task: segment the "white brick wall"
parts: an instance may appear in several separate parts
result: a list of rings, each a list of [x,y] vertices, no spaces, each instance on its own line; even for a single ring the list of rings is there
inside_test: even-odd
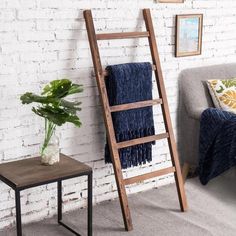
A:
[[[92,64],[84,21],[82,15],[83,9],[92,8],[97,30],[111,32],[140,30],[144,28],[141,11],[142,8],[151,8],[158,41],[160,55],[174,126],[177,103],[177,79],[179,72],[185,68],[222,63],[234,62],[236,58],[236,0],[186,0],[184,4],[165,4],[157,3],[153,0],[8,0],[0,0],[0,7],[0,162],[5,162],[17,159],[36,156],[43,136],[43,120],[32,114],[29,106],[21,106],[19,96],[26,91],[33,91],[38,92],[43,85],[51,80],[67,76],[76,82],[84,84],[85,92],[77,96],[82,102],[83,109],[80,114],[83,124],[82,128],[77,129],[70,125],[66,125],[58,130],[60,136],[62,152],[88,164],[94,168],[94,203],[117,197],[116,186],[111,165],[105,165],[103,159],[103,151],[105,136],[101,110],[96,84],[92,74]],[[203,52],[201,56],[182,58],[174,58],[174,50],[175,14],[204,13]],[[23,222],[28,222],[51,216],[56,213],[56,184],[51,184],[22,192],[22,202]],[[109,41],[99,42],[103,64],[150,60],[148,45],[146,40],[142,39],[137,40]],[[64,197],[64,210],[72,210],[86,205],[86,178],[81,178],[65,181],[63,193]],[[15,224],[14,192],[0,182],[0,229]],[[131,176],[171,165],[166,141],[160,141],[154,148],[153,162],[146,166],[134,168],[124,172],[124,176]],[[173,176],[168,176],[150,180],[127,188],[128,194],[146,190],[173,182]],[[160,114],[160,109],[155,107],[155,120],[158,132],[163,130],[163,121]]]

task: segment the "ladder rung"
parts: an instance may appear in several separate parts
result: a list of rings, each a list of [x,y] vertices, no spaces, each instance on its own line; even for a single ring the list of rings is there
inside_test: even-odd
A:
[[[108,71],[106,70],[104,70],[102,74],[103,77],[108,78],[107,75],[108,77]],[[156,66],[154,65],[152,65],[152,70],[155,71],[156,70]]]
[[[128,147],[140,144],[151,142],[157,140],[164,139],[169,137],[169,134],[168,133],[165,133],[161,134],[155,135],[139,138],[127,141],[125,141],[117,143],[117,148],[119,149]]]
[[[121,111],[134,109],[146,107],[151,106],[158,104],[162,104],[162,99],[156,99],[152,100],[149,100],[132,103],[130,103],[119,105],[111,106],[110,109],[111,112],[116,112]]]
[[[136,38],[149,37],[149,32],[122,32],[120,33],[108,33],[96,34],[96,39],[99,40],[104,40],[117,39],[121,39]]]
[[[149,173],[133,177],[125,179],[124,180],[124,184],[127,185],[133,184],[139,182],[156,177],[172,173],[176,172],[175,171],[175,167],[170,167],[163,169],[159,170]]]

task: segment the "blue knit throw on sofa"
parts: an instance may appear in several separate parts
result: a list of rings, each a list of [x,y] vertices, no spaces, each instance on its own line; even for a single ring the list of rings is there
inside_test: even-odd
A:
[[[205,185],[212,179],[218,176],[232,167],[236,165],[236,115],[232,113],[218,109],[214,108],[209,108],[202,112],[200,123],[199,153],[199,177],[202,184]]]
[[[147,100],[152,100],[152,67],[150,63],[129,63],[118,65],[109,66],[105,69],[108,71],[108,78],[106,78],[106,85],[110,106],[136,102]],[[112,116],[117,142],[120,142],[152,135],[155,135],[153,116],[153,111],[152,107],[147,107],[136,109],[112,113]],[[143,164],[152,160],[152,145],[156,142],[147,143],[125,148],[119,150],[121,165],[123,169]],[[108,144],[105,145],[105,159],[106,163],[111,163],[111,159]]]

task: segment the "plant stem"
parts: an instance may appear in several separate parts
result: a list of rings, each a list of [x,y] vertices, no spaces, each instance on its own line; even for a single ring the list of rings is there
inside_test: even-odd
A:
[[[44,142],[41,150],[41,154],[42,156],[44,152],[49,143],[52,136],[55,130],[56,126],[54,123],[45,118],[45,133]]]

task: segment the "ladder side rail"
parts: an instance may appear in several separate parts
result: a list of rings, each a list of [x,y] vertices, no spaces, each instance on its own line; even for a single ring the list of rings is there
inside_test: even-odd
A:
[[[131,216],[128,204],[128,200],[124,183],[119,154],[117,147],[114,129],[113,125],[112,118],[109,108],[109,103],[105,84],[104,77],[100,75],[102,74],[102,67],[100,57],[99,50],[96,38],[95,30],[92,15],[91,10],[84,10],[84,16],[86,24],[90,46],[95,71],[98,88],[100,93],[102,106],[104,115],[104,119],[107,132],[108,141],[113,164],[115,177],[117,186],[120,202],[123,218],[126,230],[129,231],[133,229]]]
[[[168,144],[169,146],[172,163],[174,166],[176,170],[175,175],[175,179],[180,205],[182,211],[186,211],[187,209],[187,201],[185,193],[184,187],[178,155],[177,148],[175,141],[171,120],[165,88],[164,83],[160,61],[158,51],[155,35],[152,21],[151,16],[150,9],[144,9],[143,12],[146,28],[150,35],[149,40],[150,47],[152,59],[154,64],[156,65],[155,75],[159,93],[160,97],[163,101],[162,106],[162,111],[164,119],[166,130],[169,134]]]

